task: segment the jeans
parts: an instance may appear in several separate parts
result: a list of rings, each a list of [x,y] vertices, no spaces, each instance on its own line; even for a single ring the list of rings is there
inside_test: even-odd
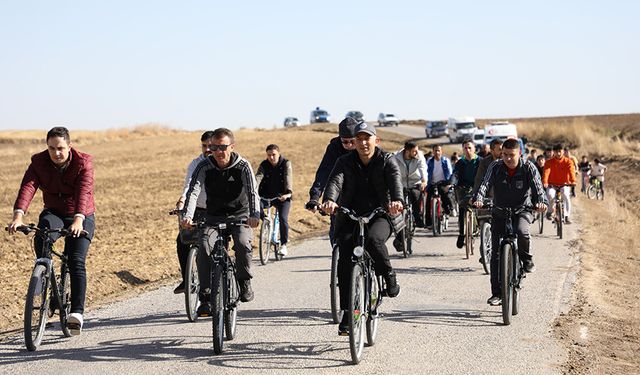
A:
[[[65,237],[64,253],[67,257],[67,262],[70,275],[71,299],[71,307],[70,312],[83,314],[86,294],[86,259],[91,241],[93,237],[95,229],[95,217],[93,214],[86,217],[83,223],[83,228],[88,234],[77,238],[71,237]],[[54,229],[61,228],[67,228],[72,224],[74,217],[68,217],[57,214],[50,210],[46,209],[41,212],[39,218],[38,227]],[[34,241],[36,256],[41,257],[43,249],[43,241],[39,236],[35,236]],[[61,236],[57,233],[51,233],[50,237],[54,242]]]
[[[500,260],[499,256],[500,250],[500,239],[504,236],[505,226],[505,218],[498,217],[493,214],[492,219],[491,234],[492,238],[491,271],[491,286],[492,296],[501,296],[501,289],[499,280],[500,270]],[[532,215],[526,211],[513,218],[513,229],[517,236],[518,254],[522,262],[531,261],[533,256],[530,253],[530,224],[532,220]]]

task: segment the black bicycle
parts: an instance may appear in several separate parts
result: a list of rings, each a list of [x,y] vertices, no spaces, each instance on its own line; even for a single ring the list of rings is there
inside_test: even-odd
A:
[[[67,319],[70,313],[71,304],[70,277],[67,261],[67,257],[64,252],[60,253],[55,250],[54,241],[50,238],[50,234],[57,234],[61,236],[70,236],[71,232],[63,228],[56,229],[40,228],[33,224],[20,226],[16,229],[26,235],[33,232],[43,240],[42,254],[35,262],[27,292],[24,314],[24,331],[25,345],[29,351],[35,351],[41,343],[48,320],[58,310],[62,332],[65,337],[71,337],[71,331],[67,324]],[[56,275],[53,255],[60,259],[60,274]],[[83,231],[83,235],[87,233]]]
[[[555,216],[553,219],[554,224],[557,230],[557,235],[561,240],[563,237],[563,225],[565,221],[565,217],[564,198],[562,194],[562,189],[566,186],[572,186],[570,185],[560,185],[556,186],[548,186],[555,189],[555,201],[554,205],[555,209]]]
[[[349,337],[351,357],[354,364],[358,364],[361,360],[366,336],[368,346],[374,345],[377,334],[380,315],[378,310],[385,292],[385,285],[382,277],[375,274],[373,260],[364,247],[365,241],[365,226],[375,217],[386,212],[381,208],[377,208],[366,216],[359,216],[353,211],[345,207],[341,207],[337,210],[357,222],[359,226],[359,232],[353,252],[352,258],[353,264],[350,286],[349,311]]]
[[[413,210],[412,205],[410,200],[409,189],[404,189],[404,212],[403,212],[405,224],[404,228],[402,231],[403,257],[407,258],[408,256],[412,254],[412,247],[413,237],[415,233],[416,226],[415,221],[413,214]]]
[[[492,221],[491,213],[490,209],[484,208],[478,208],[476,211],[476,215],[480,232],[480,242],[479,247],[480,257],[480,261],[486,274],[490,274],[491,253],[492,243],[491,229]],[[491,200],[485,201],[484,206],[491,206]]]
[[[428,206],[430,213],[432,221],[432,230],[433,236],[440,236],[444,231],[448,229],[448,225],[449,219],[448,215],[444,212],[442,198],[440,194],[440,190],[442,186],[446,186],[448,183],[448,181],[441,181],[433,185],[433,193],[430,202]],[[425,202],[426,200],[426,193],[425,195]]]
[[[194,322],[198,319],[197,309],[199,305],[199,297],[200,287],[197,263],[197,258],[201,235],[201,229],[196,225],[196,235],[189,241],[187,241],[190,247],[184,272],[185,292],[184,291],[186,313],[189,321]],[[178,210],[171,210],[168,215],[178,215],[180,220],[182,211]]]

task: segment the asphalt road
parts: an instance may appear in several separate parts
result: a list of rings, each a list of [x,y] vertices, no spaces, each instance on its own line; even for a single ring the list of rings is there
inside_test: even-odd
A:
[[[330,323],[329,286],[330,251],[327,238],[312,239],[290,247],[291,254],[284,261],[261,266],[256,259],[253,265],[255,300],[239,306],[237,337],[226,343],[222,355],[215,355],[212,348],[211,319],[202,319],[195,323],[188,322],[184,312],[183,298],[172,294],[172,285],[92,311],[86,315],[86,323],[82,335],[68,339],[62,337],[57,325],[48,331],[40,348],[35,352],[26,352],[21,334],[0,341],[0,374],[60,373],[178,373],[279,374],[321,373],[416,374],[430,373],[487,374],[559,373],[566,354],[552,336],[552,322],[564,308],[574,274],[574,258],[568,245],[576,236],[577,224],[570,226],[564,240],[557,239],[548,221],[545,234],[533,238],[533,250],[537,271],[525,278],[520,312],[510,326],[503,326],[499,307],[490,307],[485,303],[490,293],[488,276],[484,274],[476,256],[465,261],[463,251],[455,248],[455,226],[442,237],[434,238],[423,230],[418,230],[414,255],[406,260],[392,253],[392,263],[398,274],[401,292],[397,298],[384,300],[377,344],[365,348],[362,364],[351,366],[348,339],[337,335],[337,326]]]
[[[405,125],[401,124],[396,127],[391,126],[389,127],[376,127],[377,129],[387,131],[394,132],[414,138],[425,138],[425,131],[423,126],[417,126]],[[446,138],[442,138],[443,141]]]

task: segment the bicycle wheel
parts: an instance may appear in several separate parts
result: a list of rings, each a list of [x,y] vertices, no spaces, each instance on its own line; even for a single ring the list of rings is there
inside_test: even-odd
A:
[[[225,331],[227,340],[233,340],[236,332],[237,314],[237,304],[239,292],[235,273],[232,269],[228,269],[226,273],[226,281],[225,290],[227,294],[226,300],[227,304],[225,310]]]
[[[47,268],[41,264],[37,264],[33,270],[28,288],[24,313],[24,331],[25,345],[29,351],[35,351],[40,344],[43,336],[48,317],[49,301],[49,282]]]
[[[275,258],[275,260],[278,261],[282,260],[283,258],[282,254],[280,252],[280,232],[279,227],[274,226],[273,231],[274,231],[272,239],[272,244],[273,250],[272,248]],[[276,220],[274,222],[278,223],[280,221]]]
[[[596,200],[603,200],[604,198],[604,193],[601,186],[599,186],[597,190]]]
[[[512,284],[513,265],[512,256],[512,246],[509,242],[502,245],[500,255],[501,256],[500,263],[500,273],[502,297],[502,312],[503,322],[506,326],[511,324],[512,311],[513,291]]]
[[[403,249],[403,257],[406,258],[412,253],[411,245],[412,247],[412,233],[413,219],[412,214],[409,210],[407,213],[406,225],[404,231],[404,241],[405,243]]]
[[[432,232],[434,237],[439,236],[441,233],[441,218],[439,214],[439,204],[438,200],[434,199],[435,200],[432,200],[431,210],[432,224]]]
[[[263,219],[260,231],[260,235],[259,250],[260,260],[262,265],[266,265],[269,259],[269,256],[271,244],[271,238],[270,240],[271,232],[271,222],[267,219]]]
[[[519,313],[520,293],[520,287],[519,283],[521,280],[519,276],[522,269],[522,266],[516,251],[514,251],[514,255],[512,258],[512,265],[514,274],[513,281],[514,279],[514,284],[512,288],[513,293],[512,310],[513,317]]]
[[[338,246],[334,244],[332,251],[331,272],[330,286],[331,306],[331,311],[333,323],[337,324],[341,321],[342,317],[342,310],[340,309],[339,302],[338,274],[338,267],[339,251]]]
[[[352,271],[350,297],[349,337],[351,357],[354,364],[358,364],[362,357],[363,350],[365,339],[365,322],[367,317],[365,296],[366,292],[365,288],[363,268],[360,264],[355,264]]]
[[[426,224],[428,220],[429,211],[429,207],[427,199],[427,193],[423,191],[421,202],[421,209],[420,213],[422,217],[422,222],[425,228],[426,228]]]
[[[199,292],[200,288],[197,261],[198,246],[192,246],[188,254],[185,271],[185,305],[187,316],[189,321],[194,322],[198,319],[197,311],[199,300]]]
[[[482,265],[484,270],[486,274],[490,274],[491,248],[491,225],[488,221],[484,221],[481,228],[480,235],[480,252]]]
[[[59,316],[61,327],[62,332],[65,337],[71,337],[71,333],[67,325],[67,320],[70,313],[71,305],[71,299],[70,276],[66,265],[62,264],[61,268],[59,288],[59,293],[61,305],[59,309]]]
[[[564,213],[562,201],[558,203],[556,203],[556,219],[555,217],[558,238],[562,239],[563,237],[563,229]]]
[[[466,209],[465,216],[465,222],[464,220],[465,226],[464,230],[465,238],[465,252],[466,256],[465,259],[469,259],[472,252],[471,248],[472,244],[473,233],[472,222],[471,211]]]
[[[592,184],[591,183],[587,189],[587,196],[589,199],[593,199],[597,197],[596,196],[597,188]]]
[[[371,286],[369,296],[369,304],[368,309],[369,313],[367,317],[366,326],[367,346],[374,346],[377,335],[378,330],[379,316],[376,309],[377,309],[378,301],[380,297],[380,278],[373,276],[373,269],[369,270],[370,274]]]
[[[212,267],[211,299],[212,317],[213,345],[215,354],[219,354],[222,352],[224,331],[224,309],[225,311],[223,268],[221,264],[214,264]]]
[[[539,234],[543,234],[544,223],[545,217],[544,212],[539,212],[538,214],[538,218]]]

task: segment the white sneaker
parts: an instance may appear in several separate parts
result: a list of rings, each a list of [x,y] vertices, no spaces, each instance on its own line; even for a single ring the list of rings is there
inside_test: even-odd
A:
[[[81,332],[82,327],[83,323],[83,315],[79,313],[71,313],[67,319],[67,327],[72,335],[79,335]]]
[[[288,254],[286,245],[281,245],[280,247],[279,254],[283,256],[286,256]]]

